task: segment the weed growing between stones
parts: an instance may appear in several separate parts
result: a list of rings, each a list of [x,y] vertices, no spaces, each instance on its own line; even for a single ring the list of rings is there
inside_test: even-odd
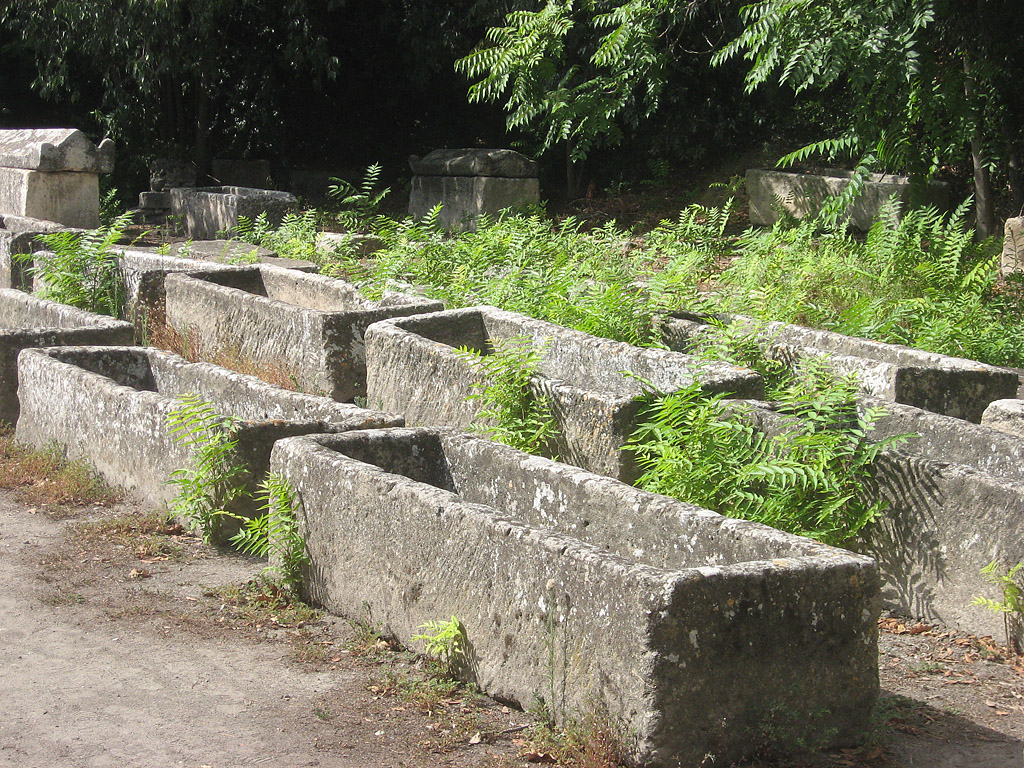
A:
[[[294,594],[299,594],[302,583],[302,569],[310,565],[310,561],[296,515],[299,504],[296,492],[288,479],[271,472],[261,484],[256,497],[265,513],[253,519],[247,519],[237,515],[231,515],[242,523],[241,529],[230,541],[241,552],[262,558],[267,558],[272,562],[265,574],[276,576],[282,585]]]
[[[530,338],[510,338],[491,340],[492,351],[483,355],[462,347],[458,352],[483,378],[468,399],[480,403],[482,408],[473,424],[474,429],[496,441],[531,454],[554,457],[551,443],[560,434],[548,398],[536,393],[531,381],[538,375],[538,366],[544,349],[535,347]]]
[[[102,480],[91,466],[81,461],[69,461],[56,445],[39,451],[15,442],[13,431],[0,425],[0,488],[16,490],[23,502],[32,505],[42,505],[55,512],[63,506],[110,505],[122,500],[122,493]]]
[[[44,298],[94,312],[120,318],[125,318],[127,293],[118,253],[113,248],[120,242],[132,216],[127,213],[117,217],[107,226],[85,232],[63,231],[42,235],[38,238],[52,254],[45,257],[35,254],[23,254],[16,257],[29,263],[32,276],[37,285],[37,292]]]
[[[974,598],[971,604],[982,606],[1003,616],[1007,644],[1016,654],[1024,654],[1024,589],[1020,582],[1024,577],[1024,562],[1019,562],[1011,567],[1005,567],[995,559],[980,571],[990,583],[999,588],[1002,594],[1000,599],[994,600],[980,596]]]
[[[466,662],[467,641],[464,627],[457,617],[453,616],[447,621],[429,621],[419,627],[423,631],[413,636],[413,641],[424,643],[425,653],[435,661],[444,676],[457,678],[460,669]]]
[[[219,415],[208,402],[193,394],[178,396],[182,406],[167,414],[166,424],[171,435],[180,443],[189,447],[192,452],[192,467],[174,470],[169,481],[180,489],[170,505],[172,512],[183,519],[208,542],[216,537],[221,517],[227,514],[226,505],[244,495],[248,473],[235,456],[237,441],[234,434],[236,427],[235,420]]]
[[[801,374],[779,389],[776,409],[789,418],[786,429],[775,435],[766,434],[755,427],[738,407],[727,408],[724,395],[707,395],[697,383],[671,394],[649,393],[629,446],[643,472],[637,484],[642,489],[679,498],[729,516],[752,520],[831,544],[840,545],[851,543],[884,509],[884,501],[867,502],[860,490],[871,480],[874,461],[879,452],[904,440],[902,436],[872,442],[867,438],[883,411],[857,407],[856,379],[834,375],[821,360],[810,360],[801,365]]]

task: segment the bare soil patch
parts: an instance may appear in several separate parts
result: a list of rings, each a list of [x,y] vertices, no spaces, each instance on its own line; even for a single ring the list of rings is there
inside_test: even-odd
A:
[[[524,766],[542,764],[599,768],[613,764],[614,746],[598,726],[576,732],[572,744],[552,739],[532,716],[430,676],[423,659],[378,637],[366,616],[351,623],[293,603],[282,593],[252,585],[264,564],[209,547],[153,514],[132,507],[36,508],[0,490],[0,689],[6,715],[0,719],[0,766],[236,766],[257,765],[405,767],[432,766]],[[1024,763],[1024,662],[993,641],[887,616],[880,624],[880,667],[883,695],[872,732],[860,747],[784,757],[769,755],[748,764],[759,768],[868,766],[872,768],[934,767],[1020,768]],[[775,733],[776,746],[793,748],[792,738]]]

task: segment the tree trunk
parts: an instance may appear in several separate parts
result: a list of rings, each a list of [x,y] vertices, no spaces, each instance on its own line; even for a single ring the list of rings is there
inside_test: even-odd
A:
[[[210,136],[210,99],[205,80],[201,77],[197,85],[197,92],[196,96],[197,106],[195,128],[194,159],[200,174],[208,176],[212,169],[212,154],[209,140]]]
[[[1008,158],[1008,179],[1014,208],[1018,211],[1018,216],[1024,214],[1024,178],[1021,171],[1021,159],[1013,138],[1013,133],[1008,115],[1004,114],[1001,127]]]
[[[976,224],[976,237],[980,240],[996,235],[996,227],[992,186],[988,167],[984,162],[980,113],[974,104],[975,80],[970,54],[964,54],[965,77],[964,86],[966,99],[972,114],[972,123],[970,145],[974,176]]]

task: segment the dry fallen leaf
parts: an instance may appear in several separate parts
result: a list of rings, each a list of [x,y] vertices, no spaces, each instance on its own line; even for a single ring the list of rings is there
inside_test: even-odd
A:
[[[137,569],[133,568],[129,574],[129,578],[135,579],[138,578],[149,578],[152,574],[148,570],[144,569]]]
[[[527,762],[536,763],[554,763],[558,761],[551,753],[532,751],[524,753],[523,757]]]
[[[480,743],[482,739],[482,735],[480,731],[474,733],[472,737],[469,739],[468,743],[472,745]]]

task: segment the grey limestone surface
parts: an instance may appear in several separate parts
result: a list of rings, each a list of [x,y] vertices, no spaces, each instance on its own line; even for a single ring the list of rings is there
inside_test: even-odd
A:
[[[868,498],[885,500],[887,506],[864,542],[864,551],[876,558],[882,574],[884,603],[908,615],[933,620],[978,634],[1002,635],[1003,623],[999,616],[970,602],[977,596],[1002,598],[981,574],[981,569],[995,559],[1009,566],[1024,559],[1024,448],[1016,438],[983,426],[902,405],[868,401],[867,405],[886,406],[887,412],[868,439],[879,439],[896,435],[913,435],[904,443],[881,451],[875,475],[861,490]],[[762,405],[749,410],[755,424],[770,435],[787,429],[790,420]]]
[[[1018,272],[1024,271],[1024,217],[1012,217],[1007,219],[1004,225],[1004,235],[1001,259],[1001,272],[1004,276]]]
[[[441,204],[440,223],[450,231],[473,230],[479,217],[485,214],[493,216],[506,209],[516,209],[539,203],[539,186],[536,163],[516,151],[489,149],[443,149],[434,151],[422,158],[410,156],[410,165],[414,174],[410,193],[409,214],[416,219],[424,219],[436,205]]]
[[[52,347],[70,345],[120,345],[133,343],[134,327],[129,323],[43,299],[12,289],[0,289],[0,421],[13,425],[17,424],[19,411],[17,361],[20,350],[36,347]]]
[[[410,168],[416,176],[478,176],[516,178],[535,178],[538,174],[537,163],[518,152],[506,149],[487,149],[468,148],[464,149],[437,149],[422,157],[410,156]]]
[[[550,399],[560,433],[555,442],[556,453],[563,461],[628,482],[636,478],[636,465],[622,447],[634,429],[644,386],[635,376],[668,393],[698,380],[706,390],[756,398],[763,396],[763,381],[755,372],[722,363],[699,365],[693,357],[663,350],[637,348],[492,307],[478,307],[388,321],[373,325],[366,331],[368,398],[370,406],[403,411],[410,425],[432,425],[465,428],[472,424],[483,405],[469,398],[482,381],[480,374],[457,348],[462,347],[486,354],[495,339],[528,338],[541,353],[535,387]]]
[[[100,226],[98,174],[85,172],[49,172],[0,167],[0,213],[9,214],[57,222],[69,227],[94,228]]]
[[[988,404],[995,400],[1015,397],[1020,378],[1016,372],[964,359],[926,352],[902,345],[888,344],[800,326],[773,322],[764,323],[736,315],[718,315],[720,322],[738,323],[747,327],[770,356],[787,363],[807,357],[827,357],[831,367],[842,373],[855,373],[864,393],[890,401],[910,405],[977,423]],[[700,338],[718,333],[716,327],[707,323],[708,318],[686,313],[660,319],[663,342],[671,349],[690,350]]]
[[[443,309],[439,302],[387,291],[379,302],[365,298],[354,286],[341,280],[265,265],[251,267],[192,275],[169,274],[165,282],[167,323],[204,349],[228,349],[252,361],[280,366],[306,391],[319,393],[344,401],[366,393],[366,361],[363,335],[368,325],[383,319]]]
[[[251,491],[265,475],[273,441],[287,436],[403,425],[403,418],[278,388],[256,379],[205,363],[190,363],[173,354],[150,348],[126,347],[63,347],[24,350],[17,361],[22,412],[16,428],[16,440],[34,446],[59,445],[70,458],[86,460],[109,482],[135,492],[144,501],[156,504],[168,502],[177,492],[168,482],[174,470],[189,466],[190,449],[172,436],[166,424],[168,414],[181,406],[178,396],[193,394],[209,402],[221,417],[237,419],[238,459],[246,467]],[[247,517],[255,513],[251,500],[241,500],[230,509]]]
[[[25,129],[21,130],[0,130],[0,214],[10,214],[60,223],[70,227],[92,228],[99,226],[99,201],[98,174],[113,171],[114,145],[110,139],[105,139],[97,146],[80,131],[73,129]]]
[[[179,218],[188,237],[198,240],[212,240],[220,237],[221,233],[233,231],[242,216],[254,221],[260,214],[265,213],[270,224],[277,226],[286,214],[297,211],[298,207],[297,198],[289,192],[234,186],[174,188],[170,190],[172,213]]]
[[[17,257],[42,250],[46,247],[38,240],[38,236],[68,229],[64,224],[19,216],[0,214],[0,288],[12,288],[31,291],[32,283],[28,268],[29,263]]]
[[[1019,438],[1024,437],[1024,400],[1016,399],[1004,399],[991,402],[983,413],[981,423],[985,426],[1013,435]]]
[[[778,220],[777,208],[781,208],[798,219],[815,214],[828,198],[839,195],[849,183],[852,172],[831,170],[816,174],[790,173],[772,170],[751,169],[746,172],[746,189],[748,194],[750,223],[769,227]],[[893,196],[905,204],[911,200],[911,185],[908,178],[894,175],[871,174],[861,194],[851,203],[847,214],[853,227],[866,232],[877,218],[883,203]],[[929,182],[923,191],[925,202],[945,211],[950,207],[950,190],[947,184],[940,182]]]
[[[0,130],[0,167],[25,169],[48,172],[86,172],[95,174],[112,172],[114,163],[114,145],[111,139],[105,139],[97,146],[78,129],[14,129]]]
[[[275,444],[270,467],[290,480],[301,498],[299,519],[312,562],[305,575],[310,597],[333,612],[379,622],[385,632],[405,642],[427,621],[457,615],[465,629],[466,661],[461,672],[492,696],[528,707],[539,698],[557,718],[582,718],[591,711],[606,711],[629,737],[634,762],[661,766],[727,764],[758,749],[760,731],[775,712],[784,711],[809,732],[830,734],[832,743],[843,743],[864,726],[877,693],[878,572],[872,560],[745,521],[733,520],[555,462],[533,457],[478,437],[437,429],[402,429],[286,439]]]

